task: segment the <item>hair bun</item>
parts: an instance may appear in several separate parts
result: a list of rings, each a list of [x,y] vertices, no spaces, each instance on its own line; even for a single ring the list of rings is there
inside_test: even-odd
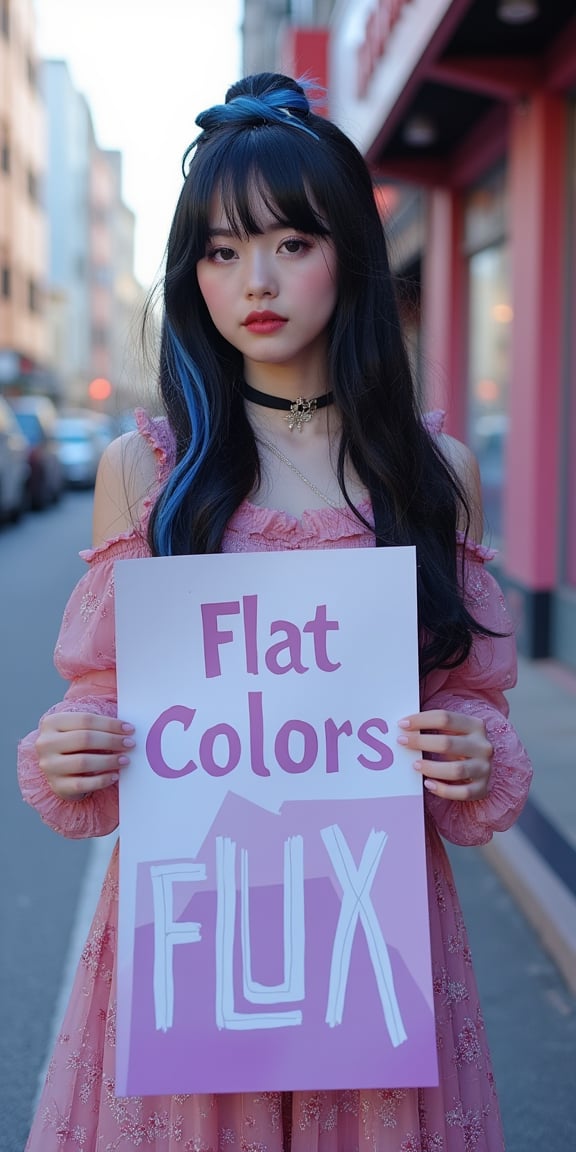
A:
[[[248,128],[276,124],[299,128],[318,140],[317,134],[304,122],[310,113],[310,104],[306,93],[300,86],[292,87],[287,79],[285,86],[265,88],[257,93],[250,81],[258,78],[248,78],[248,82],[240,81],[228,91],[225,105],[216,105],[200,113],[195,122],[203,131],[210,132],[226,126],[235,125],[239,128]]]

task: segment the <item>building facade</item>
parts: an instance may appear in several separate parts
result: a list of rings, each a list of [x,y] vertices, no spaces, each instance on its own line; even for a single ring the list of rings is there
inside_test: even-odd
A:
[[[90,171],[94,135],[90,110],[85,98],[74,87],[67,64],[62,59],[42,62],[42,89],[45,101],[47,122],[47,162],[45,182],[45,199],[48,222],[47,312],[51,362],[61,384],[62,395],[70,402],[79,402],[91,373],[90,320]]]
[[[122,198],[122,157],[119,152],[100,148],[95,137],[90,110],[83,95],[74,87],[66,61],[48,59],[42,63],[42,84],[47,110],[47,151],[46,196],[48,231],[47,313],[52,367],[60,383],[61,395],[65,403],[83,406],[92,403],[91,381],[109,381],[110,393],[97,400],[97,405],[115,411],[133,406],[141,395],[141,373],[133,320],[144,294],[134,275],[134,245],[135,217]]]
[[[480,0],[344,0],[338,6],[330,37],[330,106],[333,117],[355,138],[379,181],[391,190],[390,229],[402,238],[402,225],[394,208],[419,190],[422,219],[420,251],[411,253],[422,296],[419,337],[422,384],[429,405],[446,408],[448,430],[470,443],[479,458],[486,506],[488,538],[499,548],[498,571],[516,619],[520,650],[532,657],[553,656],[576,669],[576,286],[574,273],[576,200],[576,15],[571,1],[503,0],[488,6]]]
[[[446,429],[472,446],[480,462],[487,523],[486,541],[498,547],[496,567],[515,618],[520,651],[530,657],[553,657],[576,670],[576,14],[572,0],[493,0],[337,0],[324,27],[315,30],[325,37],[329,115],[353,138],[369,162],[387,230],[411,355],[426,405],[446,409]],[[266,67],[290,66],[288,45],[310,29],[310,22],[295,24],[284,21],[275,56]]]
[[[41,199],[45,169],[45,120],[38,79],[38,65],[35,48],[34,6],[31,0],[0,0],[0,388],[11,390],[44,382],[48,348],[44,309],[44,290],[46,259],[46,222]]]

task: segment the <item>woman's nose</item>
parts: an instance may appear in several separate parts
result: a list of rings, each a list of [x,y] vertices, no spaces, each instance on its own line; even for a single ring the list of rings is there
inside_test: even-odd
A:
[[[246,284],[247,295],[253,297],[275,297],[278,291],[277,280],[268,257],[266,253],[256,250],[250,255]]]

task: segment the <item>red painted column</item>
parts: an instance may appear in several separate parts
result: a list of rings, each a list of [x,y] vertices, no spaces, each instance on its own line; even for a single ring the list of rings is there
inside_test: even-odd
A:
[[[511,125],[510,172],[510,210],[513,320],[509,435],[507,453],[507,482],[504,495],[505,555],[502,560],[505,573],[526,593],[536,593],[552,589],[556,582],[558,546],[558,476],[562,348],[563,288],[563,249],[565,233],[566,159],[567,144],[566,105],[563,99],[542,90],[513,115]]]
[[[427,408],[444,408],[447,414],[446,430],[460,439],[465,439],[466,415],[466,376],[465,353],[467,334],[467,288],[461,244],[462,226],[462,198],[457,191],[446,188],[433,188],[428,196],[428,214],[423,269],[422,333],[424,386]]]

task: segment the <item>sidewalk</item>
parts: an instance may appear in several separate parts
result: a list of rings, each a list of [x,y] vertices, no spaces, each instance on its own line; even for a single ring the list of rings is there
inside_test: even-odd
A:
[[[496,833],[492,842],[481,850],[505,883],[555,961],[571,989],[576,993],[576,675],[552,661],[520,661],[517,687],[508,694],[511,716],[533,762],[534,778],[528,803],[517,824],[506,833]]]

